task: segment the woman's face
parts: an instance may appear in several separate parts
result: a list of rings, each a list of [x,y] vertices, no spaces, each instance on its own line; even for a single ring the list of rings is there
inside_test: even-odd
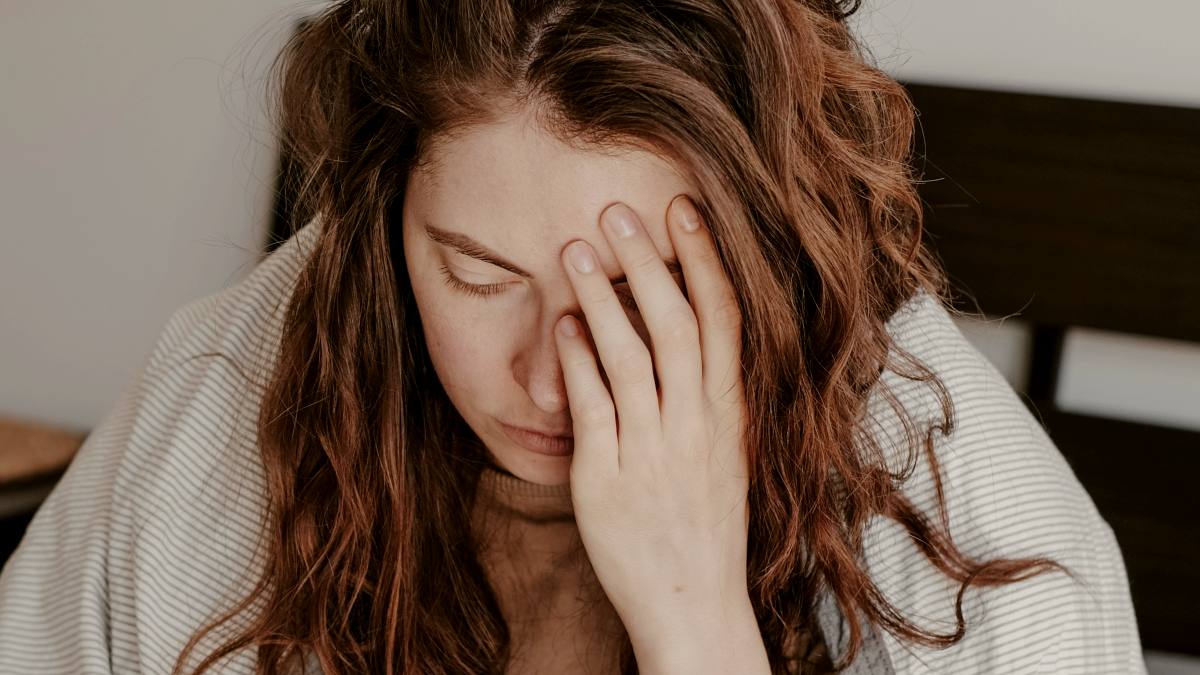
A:
[[[598,224],[602,208],[619,200],[637,211],[664,261],[676,259],[666,230],[665,213],[671,198],[683,192],[695,198],[699,192],[662,157],[643,151],[601,154],[573,149],[540,130],[528,117],[510,117],[499,123],[480,127],[437,145],[432,151],[436,176],[412,171],[406,188],[402,227],[406,263],[433,366],[450,399],[501,468],[524,480],[547,485],[568,483],[571,454],[555,456],[533,450],[506,434],[505,425],[569,435],[572,431],[571,415],[552,328],[566,312],[583,319],[574,291],[560,263],[562,248],[577,238],[590,242],[610,280],[624,275]],[[649,347],[650,343],[627,284],[618,281],[613,288],[628,305],[626,315]],[[485,287],[483,297],[461,289],[447,275],[462,283]],[[676,283],[683,287],[682,273],[675,273]]]

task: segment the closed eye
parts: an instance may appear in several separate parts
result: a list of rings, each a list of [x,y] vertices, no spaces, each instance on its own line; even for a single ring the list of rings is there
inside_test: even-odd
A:
[[[478,296],[485,296],[492,295],[501,291],[508,284],[500,283],[486,284],[482,285],[465,282],[460,279],[451,272],[447,266],[443,264],[440,268],[449,286],[459,291]]]
[[[448,285],[455,290],[479,297],[484,297],[496,294],[504,290],[510,283],[474,284],[463,281],[453,274],[447,266],[443,264],[440,268]],[[625,308],[635,312],[639,311],[635,300],[626,283],[622,283],[614,287],[619,300]]]

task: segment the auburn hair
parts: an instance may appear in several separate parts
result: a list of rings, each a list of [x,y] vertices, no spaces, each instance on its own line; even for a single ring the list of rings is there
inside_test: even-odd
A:
[[[828,591],[844,616],[862,617],[901,640],[933,646],[953,646],[966,632],[961,603],[967,587],[1010,583],[1060,566],[1047,559],[975,560],[951,542],[932,434],[954,430],[954,410],[946,387],[932,371],[894,343],[884,323],[921,288],[949,308],[952,291],[934,253],[922,242],[922,210],[912,163],[915,110],[903,86],[875,67],[846,24],[859,2],[776,0],[345,0],[333,3],[295,32],[272,65],[270,97],[282,146],[295,163],[299,211],[320,215],[321,231],[290,298],[274,371],[262,395],[257,428],[268,501],[265,568],[249,596],[194,634],[175,665],[178,673],[203,636],[240,615],[246,620],[193,671],[201,674],[238,649],[256,648],[258,674],[278,674],[306,650],[328,675],[372,672],[438,674],[503,673],[510,656],[510,634],[472,544],[469,516],[484,453],[447,397],[431,366],[403,259],[400,219],[407,173],[425,167],[432,144],[454,132],[516,110],[534,110],[545,129],[576,148],[648,148],[684,168],[699,188],[697,203],[736,291],[743,324],[742,357],[751,479],[747,583],[774,674],[795,671],[787,637],[813,620],[818,595]],[[877,514],[903,524],[932,565],[960,584],[955,631],[940,634],[919,627],[881,593],[862,562],[864,528]],[[906,420],[907,465],[893,471],[863,419],[867,401],[885,369],[928,384],[940,398],[944,420],[923,432]],[[921,513],[900,490],[920,456],[932,465],[938,513]],[[852,661],[865,636],[853,620],[840,667]],[[627,635],[622,673],[637,673]]]

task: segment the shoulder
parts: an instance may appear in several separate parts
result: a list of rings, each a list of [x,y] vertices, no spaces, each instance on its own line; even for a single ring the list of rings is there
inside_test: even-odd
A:
[[[196,629],[246,595],[261,571],[260,537],[265,520],[266,492],[257,441],[257,419],[262,391],[271,375],[288,301],[318,230],[311,222],[264,258],[238,283],[180,306],[168,320],[143,371],[141,396],[116,472],[112,495],[112,532],[108,544],[108,573],[112,629],[128,637],[136,653],[129,658],[152,670],[165,669]]]
[[[190,470],[201,468],[197,459],[216,454],[219,443],[252,437],[260,395],[272,373],[289,298],[319,230],[315,220],[304,227],[264,258],[243,279],[227,287],[184,304],[172,313],[160,334],[142,373],[138,421],[142,424],[141,435],[132,444],[124,460],[132,480],[146,481],[155,477],[155,466],[189,458],[190,464],[176,468]],[[141,437],[155,442],[136,443]]]
[[[150,360],[151,374],[158,374],[191,359],[219,352],[245,366],[268,366],[273,354],[273,343],[278,339],[288,301],[298,277],[312,250],[320,231],[319,220],[313,219],[265,257],[241,280],[225,288],[190,301],[173,312],[162,330]],[[262,375],[251,371],[249,375]]]
[[[49,662],[69,664],[72,670],[169,672],[181,648],[199,627],[243,597],[259,574],[258,538],[263,524],[265,493],[257,451],[255,424],[259,390],[269,373],[288,297],[318,230],[309,223],[236,284],[183,305],[167,321],[148,357],[131,378],[108,413],[87,437],[58,483],[41,505],[0,577],[0,647],[15,671],[32,671]],[[225,664],[224,672],[254,672],[252,655],[237,655],[237,664]]]
[[[887,326],[898,347],[913,355],[944,384],[953,415],[947,430],[940,393],[927,382],[915,381],[886,369],[880,379],[910,414],[917,439],[932,443],[948,493],[947,497],[952,523],[1009,522],[1015,517],[1027,523],[1034,519],[1064,535],[1077,533],[1078,518],[1095,516],[1097,511],[1058,449],[1024,402],[986,357],[967,340],[938,300],[922,291],[892,317]],[[887,450],[889,465],[900,469],[908,451],[902,422],[877,387],[868,403],[868,424]],[[919,508],[934,513],[933,477],[922,457],[903,489]],[[983,554],[990,544],[981,540],[992,530],[974,529],[960,533],[961,543]],[[1041,549],[1031,539],[1018,554],[1033,554]],[[1032,503],[1013,499],[1019,495],[1036,500]]]
[[[884,635],[900,672],[950,671],[1059,672],[1095,672],[1116,667],[1125,671],[1140,653],[1122,558],[1111,530],[1047,433],[1001,374],[966,338],[937,299],[921,291],[889,320],[888,329],[898,345],[925,364],[945,385],[953,410],[953,423],[944,434],[942,400],[927,383],[910,381],[887,369],[881,377],[912,417],[916,438],[928,440],[941,468],[949,524],[955,542],[965,554],[980,559],[1048,556],[1071,569],[1073,577],[1052,571],[1010,585],[969,591],[963,598],[968,633],[958,645],[942,651],[898,645],[891,635]],[[872,577],[903,614],[924,627],[944,633],[953,632],[956,584],[931,567],[902,526],[878,517],[867,532],[865,554]],[[904,427],[883,395],[873,395],[868,407],[868,425],[886,450],[891,469],[901,469],[908,458]],[[900,489],[933,523],[937,522],[936,489],[928,460],[917,450],[915,469]]]

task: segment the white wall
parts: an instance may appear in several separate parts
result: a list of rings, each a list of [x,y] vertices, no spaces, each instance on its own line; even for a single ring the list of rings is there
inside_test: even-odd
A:
[[[1137,3],[1117,0],[1009,0],[1003,3],[984,0],[864,0],[862,8],[852,18],[856,31],[870,47],[880,66],[897,78],[940,84],[1195,107],[1200,105],[1200,40],[1196,39],[1200,18],[1200,4],[1192,0],[1157,0]]]
[[[275,163],[273,142],[264,118],[261,74],[291,26],[296,0],[125,0],[110,3],[51,0],[3,0],[0,4],[0,310],[0,412],[86,431],[108,410],[120,388],[142,362],[171,312],[185,302],[236,280],[252,265],[264,239]]]

